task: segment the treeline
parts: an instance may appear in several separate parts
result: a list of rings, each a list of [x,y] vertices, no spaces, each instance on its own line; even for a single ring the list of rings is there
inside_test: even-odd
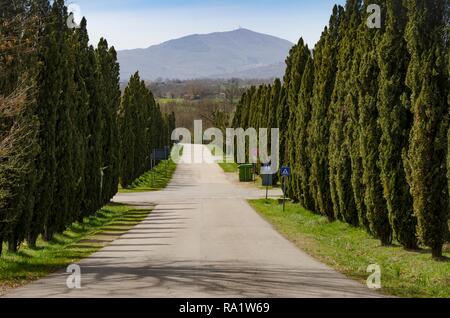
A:
[[[0,252],[4,242],[8,242],[8,249],[14,253],[25,240],[32,248],[40,235],[46,240],[51,240],[55,234],[64,231],[68,225],[95,213],[117,193],[119,180],[127,170],[122,167],[126,142],[119,129],[119,110],[121,106],[121,93],[119,85],[119,68],[115,49],[108,46],[106,39],[101,39],[96,48],[90,45],[85,20],[81,21],[79,28],[68,28],[69,15],[63,0],[56,0],[51,3],[46,0],[18,0],[0,2],[0,161]],[[135,131],[137,135],[144,130],[148,133],[139,137],[146,138],[152,133],[151,146],[168,145],[166,126],[157,106],[147,110],[147,103],[145,113],[152,112],[152,126],[147,125]],[[140,148],[141,153],[135,153],[134,157],[144,161],[152,150]]]
[[[223,100],[232,100],[234,101],[239,98],[242,93],[241,87],[242,88],[270,83],[273,80],[243,79],[234,78],[230,79],[201,79],[183,80],[169,79],[165,80],[161,79],[154,81],[146,82],[149,88],[157,99],[161,98],[167,99],[200,100],[214,100],[218,99]]]
[[[125,88],[119,113],[119,128],[121,135],[122,154],[121,163],[121,185],[125,188],[129,187],[133,182],[136,179],[144,173],[152,169],[152,149],[161,148],[170,144],[172,131],[175,129],[175,115],[172,111],[169,115],[162,114],[159,107],[156,103],[152,93],[146,87],[145,82],[141,80],[137,72],[130,79],[127,87]]]
[[[385,245],[391,244],[394,238],[407,249],[417,249],[420,243],[430,247],[434,258],[442,257],[442,248],[448,236],[449,205],[448,168],[449,127],[448,123],[450,99],[449,78],[450,56],[449,52],[450,2],[446,0],[369,0],[348,0],[345,7],[335,6],[330,21],[313,51],[301,40],[292,49],[287,59],[287,70],[282,84],[279,80],[269,86],[253,87],[244,94],[234,117],[233,127],[279,127],[281,132],[281,152],[282,164],[292,166],[293,174],[287,185],[287,193],[291,199],[308,209],[324,215],[331,221],[338,219],[355,226],[362,226]],[[367,11],[369,4],[378,4],[381,8],[381,28],[369,28],[367,22],[370,15]]]

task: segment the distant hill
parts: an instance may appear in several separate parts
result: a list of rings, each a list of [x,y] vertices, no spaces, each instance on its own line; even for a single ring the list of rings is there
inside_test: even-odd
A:
[[[121,80],[126,81],[134,72],[139,71],[142,78],[148,80],[154,80],[158,78],[179,79],[214,78],[229,78],[233,77],[248,78],[264,78],[279,77],[283,75],[285,67],[284,62],[293,44],[286,40],[244,29],[240,29],[228,32],[221,32],[202,35],[192,35],[170,41],[144,49],[125,50],[117,52],[121,68]]]

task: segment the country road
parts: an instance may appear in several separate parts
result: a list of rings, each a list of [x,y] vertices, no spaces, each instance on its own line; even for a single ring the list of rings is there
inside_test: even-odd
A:
[[[140,206],[156,206],[148,218],[105,248],[80,262],[81,270],[81,289],[67,289],[66,284],[67,273],[62,271],[10,292],[6,297],[175,297],[185,298],[208,297],[376,297],[381,296],[363,285],[349,279],[310,257],[280,235],[247,204],[246,199],[264,197],[265,191],[249,185],[239,185],[224,173],[217,164],[190,164],[180,163],[170,184],[164,191],[145,193],[118,194],[113,201]],[[185,145],[183,157],[188,158],[194,149],[195,155],[202,153],[203,145]],[[274,190],[269,193],[273,196],[280,195],[279,190]]]

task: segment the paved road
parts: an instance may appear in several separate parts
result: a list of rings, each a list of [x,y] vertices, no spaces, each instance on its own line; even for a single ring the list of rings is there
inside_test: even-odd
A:
[[[217,164],[183,164],[179,165],[171,183],[164,191],[149,193],[120,194],[113,200],[139,206],[156,205],[153,213],[143,222],[105,248],[80,262],[82,273],[82,288],[71,290],[66,287],[67,274],[62,271],[13,291],[6,297],[204,297],[375,297],[379,296],[363,285],[347,278],[308,256],[280,235],[249,206],[245,199],[264,197],[264,191],[250,186],[237,184],[224,174]],[[184,146],[183,160],[190,158],[194,149],[195,154],[202,153],[202,145]],[[275,191],[270,194],[274,196],[281,194]],[[205,157],[210,154],[205,150]]]

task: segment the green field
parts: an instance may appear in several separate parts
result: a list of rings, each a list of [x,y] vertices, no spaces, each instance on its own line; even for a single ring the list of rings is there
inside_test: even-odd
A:
[[[302,208],[297,204],[288,203],[284,214],[278,201],[270,200],[253,200],[249,202],[256,211],[271,223],[277,230],[303,250],[316,258],[348,276],[364,283],[369,275],[366,271],[369,264],[379,264],[382,271],[382,292],[386,294],[404,297],[450,297],[450,261],[437,262],[431,259],[431,252],[427,249],[416,251],[407,251],[397,245],[389,247],[382,247],[378,241],[367,234],[363,229],[354,227],[339,221],[330,224],[326,218],[312,213]],[[450,246],[447,245],[444,254],[450,258]]]
[[[137,209],[131,206],[127,206],[118,204],[111,204],[104,207],[93,216],[84,219],[84,223],[73,223],[64,233],[56,235],[52,241],[46,242],[42,240],[38,240],[36,249],[32,249],[24,244],[20,249],[18,253],[11,253],[5,252],[0,258],[0,295],[4,293],[7,289],[20,286],[47,275],[51,273],[90,255],[111,242],[143,220],[150,214],[152,208],[144,209]]]
[[[163,105],[171,103],[182,104],[184,101],[184,99],[180,98],[175,99],[169,98],[159,98],[158,100],[157,98],[157,103]]]

